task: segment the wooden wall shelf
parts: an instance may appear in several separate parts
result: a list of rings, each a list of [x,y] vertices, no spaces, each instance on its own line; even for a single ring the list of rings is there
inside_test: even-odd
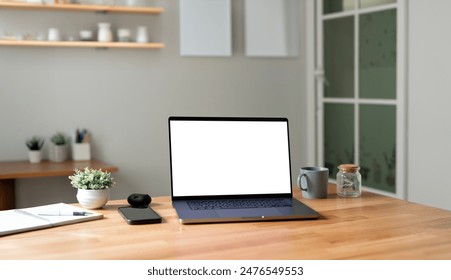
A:
[[[160,7],[141,7],[119,6],[90,5],[76,4],[37,4],[33,3],[11,2],[0,2],[0,9],[17,9],[40,10],[48,10],[71,11],[90,11],[106,13],[121,13],[144,14],[160,14],[164,12],[164,8]]]
[[[122,48],[145,49],[159,49],[164,48],[164,43],[145,43],[123,42],[116,42],[78,41],[61,41],[57,42],[45,41],[29,41],[7,40],[0,40],[0,46],[11,46],[15,47],[19,46],[32,47],[76,47],[99,48]]]
[[[77,4],[62,4],[58,3],[52,4],[28,3],[24,2],[4,1],[0,0],[0,9],[38,10],[62,11],[77,12],[75,11],[106,13],[120,13],[137,14],[158,15],[164,12],[164,8],[160,7],[142,7],[120,6],[93,5]],[[76,47],[99,48],[120,48],[143,49],[159,49],[164,48],[164,43],[143,43],[121,42],[108,42],[108,43],[92,41],[62,41],[56,42],[44,41],[10,40],[0,38],[0,46],[12,46],[16,47],[20,46],[31,47]]]

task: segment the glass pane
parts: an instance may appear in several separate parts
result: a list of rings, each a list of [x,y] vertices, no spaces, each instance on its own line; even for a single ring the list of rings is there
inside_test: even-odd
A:
[[[354,0],[323,0],[323,14],[327,14],[331,13],[338,12],[346,11],[354,9]]]
[[[377,189],[395,193],[396,171],[396,107],[392,105],[361,105],[360,110],[360,133],[359,137],[360,141],[360,163],[363,185]]]
[[[363,8],[369,7],[382,5],[387,4],[395,3],[397,1],[395,0],[360,0],[360,7]]]
[[[336,19],[324,21],[324,62],[326,82],[324,88],[324,97],[354,97],[354,22],[353,17],[346,17],[344,18]]]
[[[359,89],[361,98],[371,98],[392,99],[396,99],[396,10],[388,10],[367,14],[360,16],[359,49],[360,56],[359,61]]]
[[[329,170],[330,177],[335,180],[339,165],[345,163],[354,163],[354,105],[350,104],[324,104],[324,143],[325,165]]]

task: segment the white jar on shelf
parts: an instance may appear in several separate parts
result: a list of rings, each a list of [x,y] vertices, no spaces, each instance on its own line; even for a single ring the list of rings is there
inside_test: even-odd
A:
[[[110,42],[113,40],[111,28],[111,24],[110,23],[102,22],[100,23],[98,23],[98,41],[101,42]]]
[[[82,1],[89,2],[84,4],[92,5],[109,6],[115,6],[113,5],[118,4],[120,3],[118,1],[114,0],[79,0],[77,1]],[[117,1],[118,3],[116,3]]]
[[[59,30],[56,28],[52,28],[54,27],[50,28],[49,27],[48,34],[48,41],[59,41],[61,40],[61,36]]]
[[[126,6],[141,7],[145,7],[152,6],[153,2],[152,4],[153,1],[149,0],[121,0],[125,3],[122,5]]]
[[[139,26],[137,27],[136,42],[139,43],[146,43],[148,42],[147,27],[143,26]]]

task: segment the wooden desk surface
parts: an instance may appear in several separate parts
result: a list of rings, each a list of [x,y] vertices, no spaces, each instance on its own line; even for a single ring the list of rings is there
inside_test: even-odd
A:
[[[181,225],[168,197],[159,197],[154,199],[151,205],[164,219],[163,223],[157,224],[131,226],[127,224],[117,212],[117,207],[126,204],[125,200],[111,201],[102,211],[106,217],[101,220],[18,234],[0,238],[0,259],[451,259],[451,212],[365,192],[361,198],[340,198],[331,193],[327,199],[301,200],[319,212],[323,216],[318,220],[267,222],[255,222],[193,225]],[[300,192],[296,190],[295,195],[300,199]]]
[[[97,169],[101,168],[106,171],[113,172],[117,172],[119,168],[94,159],[89,161],[74,161],[56,162],[44,161],[40,163],[30,163],[27,161],[20,161],[0,162],[0,179],[9,179],[30,178],[41,177],[64,176],[68,176],[73,174],[75,169],[83,169],[86,167]]]

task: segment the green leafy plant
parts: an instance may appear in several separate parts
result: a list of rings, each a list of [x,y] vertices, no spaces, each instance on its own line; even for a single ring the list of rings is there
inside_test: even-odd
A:
[[[29,150],[33,151],[37,151],[41,150],[42,147],[44,143],[44,139],[40,137],[34,136],[30,139],[26,140],[26,145],[29,149]]]
[[[83,170],[75,169],[75,174],[69,177],[70,180],[73,187],[80,189],[96,190],[110,188],[115,185],[114,178],[111,177],[111,173],[104,171],[100,169],[91,169],[87,167]]]
[[[55,133],[51,138],[51,142],[55,144],[56,145],[64,145],[68,143],[69,141],[64,134],[60,133]]]

